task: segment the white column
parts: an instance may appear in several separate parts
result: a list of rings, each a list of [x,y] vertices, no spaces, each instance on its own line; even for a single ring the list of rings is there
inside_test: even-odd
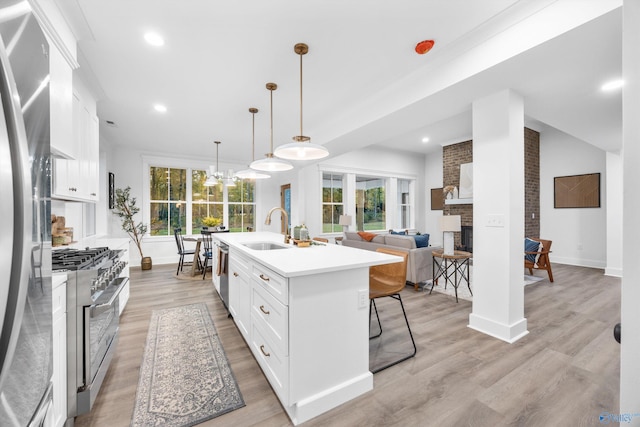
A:
[[[524,249],[524,110],[522,96],[510,90],[504,90],[473,102],[473,191],[474,207],[473,308],[469,318],[469,327],[510,343],[514,342],[528,333],[526,319],[524,315],[524,269],[523,265]]]
[[[623,93],[623,226],[624,233],[623,250],[623,269],[621,311],[622,333],[620,381],[620,413],[638,413],[640,406],[640,394],[638,388],[640,377],[640,308],[640,263],[638,259],[639,252],[637,243],[640,239],[640,223],[637,216],[640,211],[640,197],[638,187],[640,180],[640,169],[638,165],[640,161],[640,118],[640,53],[637,48],[640,43],[640,2],[633,0],[625,0],[623,8],[623,78],[625,82]],[[634,417],[631,425],[640,425],[640,417]],[[612,324],[615,319],[615,313],[612,313]]]
[[[606,262],[605,275],[618,277],[622,277],[623,229],[622,223],[623,217],[622,213],[623,195],[623,176],[622,157],[620,153],[608,152],[606,154]]]

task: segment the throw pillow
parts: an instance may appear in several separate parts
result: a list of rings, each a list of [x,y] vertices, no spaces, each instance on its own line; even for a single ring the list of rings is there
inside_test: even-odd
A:
[[[525,238],[524,247],[525,252],[537,252],[541,250],[541,243],[537,241],[533,240],[529,238]],[[535,264],[539,255],[533,254],[525,254],[525,259]]]
[[[369,242],[375,238],[377,234],[368,232],[360,231],[359,230],[358,234],[361,238]]]
[[[417,249],[418,248],[427,247],[429,246],[429,234],[425,234],[413,236],[415,240]]]
[[[406,232],[404,231],[396,232],[398,231],[390,230],[390,234],[399,235],[406,235]]]

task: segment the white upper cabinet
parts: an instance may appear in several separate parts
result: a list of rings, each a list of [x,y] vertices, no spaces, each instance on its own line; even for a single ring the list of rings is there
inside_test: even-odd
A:
[[[73,136],[72,117],[72,77],[73,75],[71,67],[55,45],[50,45],[49,51],[50,73],[50,140],[51,154],[56,157],[70,159],[76,159],[78,155],[78,148],[75,140]]]
[[[94,202],[99,200],[99,134],[98,119],[95,113],[96,107],[95,99],[79,80],[75,80],[74,88],[72,96],[72,138],[77,149],[77,155],[74,160],[60,159],[55,159],[53,166],[53,197],[64,199]]]

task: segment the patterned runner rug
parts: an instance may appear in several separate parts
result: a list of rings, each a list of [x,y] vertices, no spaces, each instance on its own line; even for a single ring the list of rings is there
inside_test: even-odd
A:
[[[238,387],[208,310],[205,303],[199,303],[153,311],[140,371],[140,376],[131,426],[192,426],[239,408],[246,405]]]

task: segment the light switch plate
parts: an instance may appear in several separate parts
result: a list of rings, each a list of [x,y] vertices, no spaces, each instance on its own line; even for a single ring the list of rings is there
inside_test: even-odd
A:
[[[358,293],[358,308],[365,308],[368,306],[369,300],[369,291],[367,290],[359,290]]]

